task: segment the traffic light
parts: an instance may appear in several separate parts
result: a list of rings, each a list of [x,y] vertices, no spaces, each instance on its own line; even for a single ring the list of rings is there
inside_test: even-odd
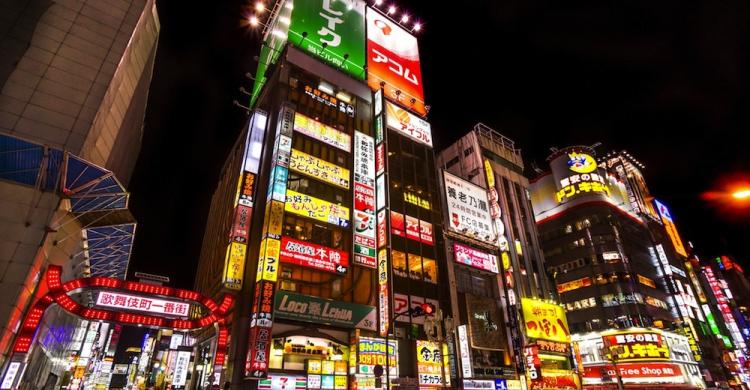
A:
[[[427,303],[423,303],[418,306],[413,307],[411,310],[411,317],[426,316],[430,316],[434,315],[435,311],[435,307],[433,304]]]

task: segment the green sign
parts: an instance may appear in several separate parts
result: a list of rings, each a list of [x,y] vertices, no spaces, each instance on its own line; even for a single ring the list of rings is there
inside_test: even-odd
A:
[[[279,290],[275,297],[275,310],[273,315],[277,318],[309,322],[351,328],[355,328],[376,331],[376,318],[375,307],[371,306],[331,300]]]
[[[305,0],[294,2],[294,6],[289,34],[289,42],[335,67],[361,80],[365,79],[364,65],[366,64],[365,49],[365,3],[360,0]]]
[[[288,31],[288,27],[283,21],[288,21],[292,11],[292,0],[286,0],[281,4],[279,13],[273,19],[268,22],[270,28],[267,29],[260,52],[253,88],[251,92],[250,108],[254,105],[266,80],[266,71],[271,65],[276,63],[287,40]]]

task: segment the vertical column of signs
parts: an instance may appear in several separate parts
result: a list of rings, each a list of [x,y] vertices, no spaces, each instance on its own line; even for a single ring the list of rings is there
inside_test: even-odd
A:
[[[376,204],[375,197],[375,149],[374,138],[355,130],[354,139],[354,214],[354,263],[371,268],[376,268],[376,255],[375,208]]]
[[[242,289],[245,267],[245,263],[253,206],[255,182],[259,164],[257,148],[253,148],[254,143],[262,142],[264,135],[267,117],[266,113],[258,110],[252,116],[245,144],[245,150],[239,176],[238,184],[233,203],[233,219],[229,235],[230,242],[227,248],[222,281],[223,286],[228,289],[238,291]]]
[[[273,165],[271,174],[269,178],[268,193],[262,230],[255,289],[251,313],[248,352],[246,359],[245,376],[254,379],[266,378],[268,372],[268,366],[271,338],[271,330],[273,323],[273,307],[279,260],[280,244],[284,207],[286,200],[286,191],[295,112],[287,107],[283,107],[280,112],[272,156]]]
[[[382,90],[377,90],[374,95],[375,133],[375,160],[376,194],[377,225],[378,271],[378,277],[379,333],[381,337],[387,337],[390,328],[391,312],[389,285],[391,267],[387,248],[390,234],[388,227],[389,206],[386,182],[386,147],[384,126],[383,95]]]

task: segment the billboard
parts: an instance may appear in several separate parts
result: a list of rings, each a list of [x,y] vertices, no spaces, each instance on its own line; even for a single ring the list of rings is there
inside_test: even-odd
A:
[[[295,1],[289,31],[289,42],[312,55],[360,80],[365,80],[364,66],[365,62],[365,2],[358,0],[343,0],[339,1],[321,0]]]
[[[438,342],[422,340],[416,340],[417,367],[419,386],[426,386],[441,387],[446,385],[450,386],[450,376],[448,360],[447,346]]]
[[[348,252],[335,249],[312,243],[298,240],[284,236],[281,240],[280,261],[334,273],[345,274],[349,266],[349,256]]]
[[[351,136],[332,127],[323,124],[310,118],[298,113],[295,113],[294,122],[294,131],[298,132],[323,142],[327,144],[347,152],[351,152]]]
[[[444,179],[448,209],[448,226],[451,231],[472,237],[478,240],[491,244],[497,244],[496,236],[488,205],[487,193],[483,188],[444,171]]]
[[[521,303],[524,321],[524,328],[528,338],[537,339],[565,343],[570,343],[570,333],[568,329],[565,313],[563,307],[555,304],[529,298],[521,298]]]
[[[304,194],[291,190],[286,190],[286,196],[285,211],[324,222],[343,227],[349,226],[349,210],[347,207],[335,204]]]
[[[648,331],[618,331],[616,332],[601,334],[605,347],[609,347],[610,350],[616,348],[619,350],[616,357],[618,362],[643,361],[670,360],[670,353],[669,346],[664,341],[662,335],[656,332]]]
[[[454,260],[459,263],[463,264],[482,270],[491,272],[496,274],[499,273],[497,256],[477,250],[461,244],[454,243],[453,247],[454,253]]]
[[[279,318],[330,325],[347,328],[354,328],[375,331],[377,322],[375,307],[371,306],[327,299],[285,291],[278,291],[275,298],[275,316]]]
[[[685,257],[687,257],[687,253],[672,218],[670,210],[668,209],[666,205],[655,199],[654,200],[654,204],[661,219],[664,225],[666,231],[670,238],[672,242],[676,252]]]
[[[381,83],[384,83],[384,93],[387,98],[398,102],[423,116],[427,113],[425,107],[422,79],[417,39],[403,28],[378,12],[368,7],[366,12],[367,30],[367,55],[368,83],[372,89],[377,90],[381,88]]]
[[[296,172],[309,176],[345,189],[349,189],[350,174],[349,170],[292,148],[289,165],[289,169]]]
[[[226,288],[230,289],[239,290],[242,288],[245,266],[245,259],[247,247],[246,244],[237,242],[231,242],[227,248],[225,259],[225,263],[223,275],[223,283]]]
[[[402,134],[415,141],[433,147],[431,131],[431,127],[429,123],[421,118],[405,110],[390,102],[386,101],[386,125],[393,130]]]
[[[169,300],[158,299],[150,297],[144,297],[125,294],[101,291],[97,297],[96,302],[97,306],[109,307],[113,308],[175,316],[187,316],[190,306],[190,304],[184,302]]]

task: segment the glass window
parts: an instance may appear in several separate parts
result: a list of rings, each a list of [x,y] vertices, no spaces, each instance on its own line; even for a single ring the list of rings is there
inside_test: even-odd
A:
[[[423,280],[422,271],[422,267],[421,256],[413,254],[408,254],[409,277],[412,279],[419,280]]]
[[[437,265],[435,260],[426,258],[423,258],[423,263],[424,281],[437,284]]]
[[[337,249],[348,250],[348,239],[349,235],[345,235],[342,230],[302,218],[289,215],[285,217],[283,231],[283,235],[304,241],[312,241],[321,245]]]
[[[407,277],[408,273],[407,272],[406,255],[402,252],[393,250],[391,253],[394,274],[401,277]]]

